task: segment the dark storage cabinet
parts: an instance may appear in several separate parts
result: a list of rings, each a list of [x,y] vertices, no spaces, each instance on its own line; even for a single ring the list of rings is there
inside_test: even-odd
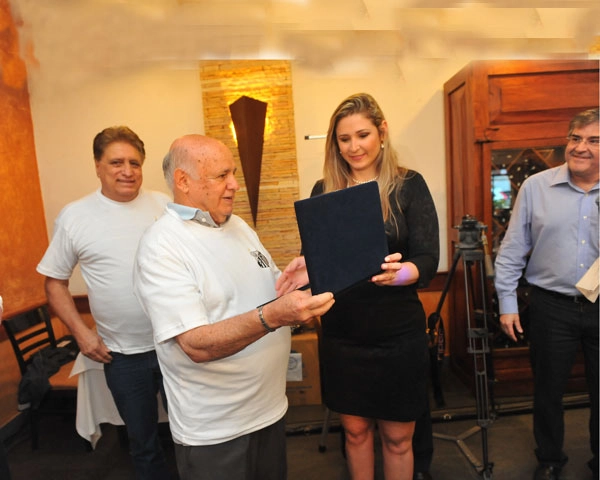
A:
[[[473,61],[444,83],[447,188],[448,247],[449,259],[453,257],[458,236],[454,227],[460,224],[464,215],[470,214],[487,226],[487,241],[493,257],[501,242],[510,218],[511,208],[522,181],[530,175],[563,162],[569,121],[577,112],[598,106],[600,62],[594,60],[558,61]],[[532,394],[532,380],[526,340],[516,345],[506,339],[496,327],[497,315],[492,281],[489,280],[488,303],[494,313],[488,324],[490,330],[491,364],[495,396]],[[451,365],[456,374],[467,383],[473,384],[473,362],[467,350],[465,297],[462,267],[459,263],[448,297]],[[569,391],[584,391],[585,387],[582,358],[578,358],[569,383]],[[519,292],[523,319],[526,323],[528,288],[524,285]]]

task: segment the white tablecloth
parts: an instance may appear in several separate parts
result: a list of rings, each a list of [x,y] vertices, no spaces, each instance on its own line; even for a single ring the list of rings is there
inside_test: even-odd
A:
[[[78,434],[91,443],[93,449],[102,435],[100,426],[103,422],[115,425],[125,425],[119,414],[106,382],[103,370],[103,364],[90,359],[79,353],[74,364],[71,375],[79,375],[78,381],[76,427]],[[159,396],[159,421],[166,422],[168,418]]]

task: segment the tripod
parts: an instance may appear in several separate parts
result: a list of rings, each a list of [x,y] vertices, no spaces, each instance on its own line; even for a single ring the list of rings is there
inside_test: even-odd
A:
[[[464,270],[464,284],[465,290],[468,350],[473,356],[477,418],[477,425],[457,436],[434,433],[433,437],[455,442],[465,456],[484,479],[491,480],[493,465],[488,458],[488,446],[487,429],[492,422],[488,369],[489,350],[487,321],[488,317],[487,296],[487,285],[485,279],[485,254],[481,238],[485,238],[484,232],[486,227],[468,215],[463,218],[462,224],[456,227],[459,231],[459,242],[456,247],[451,268],[445,283],[436,312],[430,316],[428,326],[431,332],[435,327],[435,323],[440,317],[441,309],[458,264],[461,257]],[[463,441],[467,438],[481,431],[482,453],[481,463]],[[479,274],[482,301],[480,310],[475,307],[475,298],[473,272],[474,264]]]

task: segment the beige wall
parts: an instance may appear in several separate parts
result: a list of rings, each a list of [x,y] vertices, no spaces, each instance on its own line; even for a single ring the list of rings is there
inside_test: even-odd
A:
[[[183,134],[203,131],[202,106],[198,70],[175,70],[160,68],[125,73],[111,78],[99,78],[71,90],[55,92],[35,88],[36,82],[44,82],[36,72],[30,73],[31,83],[37,94],[30,94],[37,157],[49,236],[53,231],[53,222],[64,205],[98,188],[100,184],[95,174],[92,150],[93,136],[108,125],[127,124],[138,133],[145,143],[146,157],[144,168],[144,187],[170,193],[162,177],[161,162],[173,139]],[[71,280],[71,291],[75,294],[86,293],[85,284],[78,273]]]
[[[331,113],[346,96],[362,91],[370,93],[377,99],[388,120],[392,142],[398,151],[403,164],[422,173],[432,193],[439,216],[441,250],[440,271],[447,271],[446,247],[445,166],[444,138],[443,83],[467,63],[463,60],[420,60],[400,66],[393,63],[383,63],[367,70],[361,75],[325,75],[298,67],[293,67],[293,78],[299,177],[301,198],[308,196],[315,180],[321,178],[325,140],[304,140],[305,135],[326,133]]]
[[[597,1],[585,0],[560,8],[545,8],[537,2],[525,2],[516,9],[501,2],[457,2],[448,8],[418,8],[410,2],[235,2],[235,8],[226,8],[218,2],[157,0],[152,2],[81,2],[9,0],[19,24],[23,55],[27,63],[37,153],[49,232],[56,214],[64,204],[94,189],[97,184],[91,165],[90,141],[95,133],[109,124],[126,123],[139,132],[147,144],[146,187],[164,189],[158,163],[173,138],[184,133],[203,131],[197,59],[294,58],[292,62],[300,197],[307,196],[314,181],[320,176],[323,141],[304,141],[304,135],[324,133],[331,110],[346,95],[364,89],[377,97],[388,117],[394,142],[407,166],[421,170],[430,186],[440,215],[440,224],[446,226],[442,83],[472,59],[583,58],[600,54]],[[447,269],[446,248],[442,248],[441,270]],[[80,282],[74,282],[75,293],[82,290]],[[441,243],[447,245],[443,227]]]
[[[144,170],[144,187],[168,192],[163,180],[160,164],[172,140],[185,133],[204,132],[201,89],[198,68],[172,68],[168,66],[151,68],[100,78],[57,91],[44,88],[42,71],[30,71],[30,94],[37,156],[48,230],[51,235],[54,219],[65,204],[99,187],[94,171],[91,147],[93,136],[104,127],[116,124],[127,124],[139,134],[146,144],[147,158]],[[421,60],[400,69],[395,65],[384,63],[360,75],[323,74],[292,63],[292,82],[295,108],[296,138],[300,198],[307,197],[314,182],[320,178],[324,140],[304,140],[304,135],[325,134],[331,112],[346,95],[365,90],[377,98],[388,118],[393,142],[406,165],[420,171],[428,182],[438,209],[441,227],[445,226],[445,176],[442,83],[465,64],[465,60],[429,61]],[[73,294],[85,293],[85,287],[80,277],[76,276],[71,283]],[[447,271],[447,260],[443,249],[440,270]],[[441,244],[446,245],[445,229],[441,228]]]

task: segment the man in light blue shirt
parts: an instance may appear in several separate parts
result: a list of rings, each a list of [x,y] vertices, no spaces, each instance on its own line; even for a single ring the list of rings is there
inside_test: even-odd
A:
[[[533,286],[529,306],[529,334],[531,363],[534,376],[534,434],[537,447],[535,451],[539,464],[534,474],[534,480],[557,480],[568,458],[563,451],[564,429],[562,399],[579,344],[584,352],[587,382],[591,400],[590,440],[593,457],[588,464],[594,473],[594,479],[598,479],[598,384],[599,344],[598,299],[593,303],[582,296],[575,285],[599,256],[599,109],[595,108],[578,114],[571,120],[563,165],[539,173],[527,179],[520,188],[510,221],[508,230],[497,255],[495,284],[498,296],[502,330],[515,342],[517,333],[523,333],[518,310],[516,289],[523,272],[527,281]]]

